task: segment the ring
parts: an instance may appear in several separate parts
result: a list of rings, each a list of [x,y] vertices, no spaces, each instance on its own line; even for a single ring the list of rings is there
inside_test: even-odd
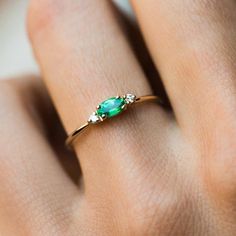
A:
[[[121,113],[134,104],[145,102],[157,102],[161,104],[163,104],[162,103],[161,99],[157,96],[151,95],[147,95],[139,97],[135,97],[137,96],[129,93],[122,96],[120,96],[112,97],[106,100],[101,103],[96,107],[96,111],[91,114],[88,119],[86,123],[80,127],[76,129],[70,134],[69,135],[66,140],[66,144],[69,148],[75,140],[81,133],[83,131],[89,127],[90,126],[95,125],[102,122],[107,119],[111,118]]]

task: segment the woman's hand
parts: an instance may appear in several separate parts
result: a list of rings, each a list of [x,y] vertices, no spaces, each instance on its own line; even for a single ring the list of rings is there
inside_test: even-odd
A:
[[[0,222],[0,235],[69,235],[192,235],[235,235],[236,229],[236,65],[236,2],[232,0],[149,0],[145,1],[133,0],[133,5],[145,39],[156,67],[159,71],[173,109],[173,114],[156,104],[146,104],[128,110],[125,114],[97,126],[81,136],[74,144],[82,172],[77,185],[74,180],[79,176],[73,157],[64,151],[62,141],[64,137],[52,107],[44,89],[37,79],[30,79],[6,82],[1,82],[0,89]],[[99,0],[32,0],[29,12],[28,24],[31,41],[49,93],[67,133],[72,131],[86,120],[96,104],[110,96],[132,92],[139,96],[149,94],[158,88],[153,87],[144,74],[130,43],[126,37],[115,10],[108,1]]]

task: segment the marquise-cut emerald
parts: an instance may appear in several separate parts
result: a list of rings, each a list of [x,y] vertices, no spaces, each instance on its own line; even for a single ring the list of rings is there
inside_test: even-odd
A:
[[[96,113],[100,116],[104,116],[104,115],[109,118],[115,116],[119,114],[123,111],[125,105],[125,101],[124,98],[122,98],[112,97],[102,102],[99,106]]]

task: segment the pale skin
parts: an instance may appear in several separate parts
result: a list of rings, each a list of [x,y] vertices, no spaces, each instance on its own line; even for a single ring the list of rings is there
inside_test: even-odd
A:
[[[183,235],[236,235],[236,42],[236,2],[232,0],[133,0],[132,4],[148,48],[168,95],[173,111],[166,110],[157,104],[140,105],[113,119],[91,129],[80,137],[74,144],[76,157],[63,146],[65,137],[55,109],[67,134],[83,124],[99,102],[114,95],[132,92],[139,96],[153,93],[153,88],[144,73],[118,20],[118,16],[109,2],[102,0],[32,0],[29,7],[28,30],[34,52],[41,70],[44,85],[36,78],[2,81],[0,87],[0,235],[64,235]],[[80,164],[82,175],[79,171],[76,158]]]

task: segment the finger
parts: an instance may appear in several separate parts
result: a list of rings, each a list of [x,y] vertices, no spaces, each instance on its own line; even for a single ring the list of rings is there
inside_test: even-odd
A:
[[[117,23],[112,9],[108,1],[74,1],[62,0],[58,1],[50,0],[38,1],[32,1],[29,22],[29,29],[35,52],[42,69],[46,83],[56,105],[57,109],[68,132],[70,132],[87,120],[88,116],[97,104],[107,98],[118,94],[122,95],[130,91],[138,95],[150,94],[152,91],[142,72]],[[133,113],[129,112],[115,121],[93,127],[89,135],[83,135],[75,145],[86,180],[86,174],[93,178],[92,184],[97,183],[105,172],[114,173],[114,170],[128,162],[142,162],[142,154],[138,155],[138,141],[145,136],[154,137],[150,142],[144,145],[143,152],[159,141],[155,138],[156,134],[153,130],[164,128],[167,121],[157,105],[146,105],[136,109],[132,109]],[[135,160],[127,157],[124,153],[130,154],[130,150],[134,150],[132,154],[136,153]]]
[[[235,1],[228,0],[218,1],[200,0],[202,1],[164,1],[166,0],[154,1],[150,0],[148,1],[134,1],[132,2],[151,53],[160,72],[180,124],[188,127],[190,131],[202,130],[202,127],[208,125],[207,129],[214,130],[216,125],[215,121],[221,122],[227,119],[230,123],[235,105],[235,74],[236,76],[235,63],[236,53],[235,38],[236,32],[235,27],[236,19],[235,14],[236,6]],[[201,134],[204,132],[196,132]]]
[[[125,33],[130,44],[133,49],[134,53],[140,64],[152,88],[155,94],[158,94],[165,105],[165,108],[170,108],[170,104],[163,85],[158,72],[147,48],[139,27],[138,28],[137,22],[135,22],[123,14],[123,18],[122,18],[124,22]]]
[[[21,79],[19,83],[14,81],[1,81],[0,88],[0,134],[0,147],[1,151],[0,160],[0,231],[5,235],[34,235],[40,231],[43,235],[49,234],[54,234],[58,229],[58,225],[63,224],[70,218],[72,201],[77,193],[77,189],[61,167],[52,149],[48,143],[46,138],[47,130],[44,129],[44,125],[40,116],[40,112],[44,99],[44,94],[39,83],[35,80],[26,80]]]

